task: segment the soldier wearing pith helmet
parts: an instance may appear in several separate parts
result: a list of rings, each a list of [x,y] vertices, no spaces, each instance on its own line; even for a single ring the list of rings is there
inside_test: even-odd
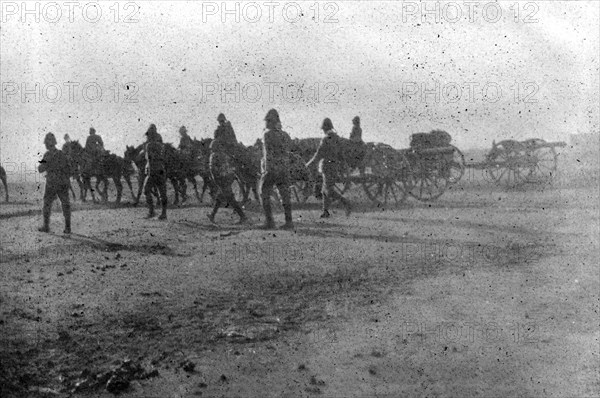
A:
[[[351,203],[334,189],[335,181],[341,173],[343,159],[342,146],[342,140],[335,131],[332,122],[329,118],[324,118],[321,128],[325,134],[314,156],[305,166],[309,169],[313,163],[319,162],[319,170],[323,180],[322,189],[323,211],[320,218],[330,218],[329,207],[333,200],[339,200],[345,207],[347,217],[351,212]]]
[[[265,215],[265,223],[263,228],[267,229],[271,229],[275,227],[271,205],[271,197],[273,186],[277,186],[279,192],[282,199],[285,217],[285,224],[281,227],[284,229],[293,229],[292,213],[290,195],[290,150],[292,142],[290,136],[281,127],[281,122],[277,110],[271,108],[268,112],[265,118],[266,128],[263,139],[263,156],[261,164],[261,169],[262,173],[261,177],[260,186],[261,198]]]
[[[40,173],[46,172],[46,184],[43,201],[43,226],[38,229],[41,232],[50,232],[50,219],[52,205],[57,196],[60,199],[65,223],[64,234],[71,234],[71,213],[69,193],[70,183],[70,167],[69,160],[65,154],[56,148],[57,141],[53,133],[48,133],[45,137],[44,141],[47,151],[40,162],[38,169]]]

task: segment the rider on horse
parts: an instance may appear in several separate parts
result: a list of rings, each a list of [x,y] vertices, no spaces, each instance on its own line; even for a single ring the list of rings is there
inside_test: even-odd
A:
[[[85,149],[89,156],[89,161],[87,169],[89,171],[93,170],[94,166],[98,166],[102,162],[103,158],[106,153],[104,147],[102,138],[96,134],[96,131],[92,126],[89,131],[89,135],[86,140]]]

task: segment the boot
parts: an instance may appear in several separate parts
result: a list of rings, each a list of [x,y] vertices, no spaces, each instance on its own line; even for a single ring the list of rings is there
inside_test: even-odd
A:
[[[44,204],[43,211],[43,226],[39,228],[38,227],[38,231],[47,233],[50,232],[49,223],[50,225],[50,219],[51,203],[50,205]]]
[[[265,223],[262,227],[262,229],[273,229],[275,226],[274,220],[273,218],[271,205],[270,198],[265,195],[262,199],[263,203],[263,208],[265,215]]]
[[[166,198],[163,198],[161,203],[162,207],[161,215],[157,218],[160,220],[166,220],[167,218],[167,203]]]

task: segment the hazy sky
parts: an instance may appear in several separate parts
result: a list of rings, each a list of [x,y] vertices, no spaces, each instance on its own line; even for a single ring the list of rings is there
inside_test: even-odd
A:
[[[265,2],[226,2],[231,14],[223,14],[222,2],[120,2],[116,8],[113,1],[96,3],[76,2],[71,16],[67,3],[29,2],[26,7],[33,12],[24,15],[20,2],[2,2],[0,72],[2,85],[0,139],[1,162],[25,162],[34,166],[44,148],[42,142],[45,132],[55,132],[61,146],[64,133],[83,142],[94,125],[109,150],[122,155],[126,144],[139,144],[148,125],[155,122],[165,141],[178,142],[178,127],[184,123],[195,137],[213,136],[218,112],[224,112],[235,128],[239,140],[249,145],[262,135],[264,114],[273,107],[279,110],[284,127],[293,137],[321,136],[320,125],[323,117],[330,117],[341,136],[349,136],[352,116],[361,116],[364,140],[385,142],[399,148],[407,147],[410,134],[437,128],[448,130],[459,148],[489,147],[492,139],[541,137],[550,140],[567,140],[570,133],[599,132],[599,2],[472,2],[471,7],[463,2],[280,2],[277,7]],[[100,88],[102,97],[95,99]]]

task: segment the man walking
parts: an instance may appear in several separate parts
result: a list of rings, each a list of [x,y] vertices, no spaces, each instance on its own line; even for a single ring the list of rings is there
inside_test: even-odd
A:
[[[165,161],[165,150],[162,142],[162,138],[158,132],[155,125],[152,123],[146,133],[147,139],[144,149],[146,160],[146,176],[144,184],[144,192],[149,210],[148,214],[146,218],[151,218],[155,216],[152,194],[154,187],[158,190],[162,207],[162,211],[159,220],[165,220],[167,216],[166,168]]]
[[[69,175],[70,167],[69,161],[66,155],[56,148],[57,142],[54,134],[48,133],[45,137],[44,141],[47,151],[40,162],[38,169],[40,173],[46,172],[46,184],[43,202],[43,226],[38,229],[41,232],[50,232],[49,228],[52,205],[57,196],[60,199],[65,223],[64,234],[71,234],[71,212],[69,195],[70,179]]]
[[[221,206],[227,204],[231,205],[240,218],[238,224],[242,224],[247,222],[247,218],[240,205],[236,200],[232,189],[232,185],[236,178],[236,167],[235,160],[233,156],[237,142],[235,135],[231,126],[223,114],[218,115],[219,126],[215,131],[213,140],[210,146],[209,168],[213,182],[217,188],[217,194],[212,212],[207,215],[211,223],[215,223],[215,217]]]
[[[261,163],[262,174],[260,184],[261,198],[265,215],[265,220],[264,229],[272,229],[275,227],[271,205],[271,196],[274,184],[276,186],[282,199],[285,217],[285,223],[281,229],[293,229],[292,213],[290,197],[290,157],[291,139],[287,132],[282,130],[280,119],[278,113],[275,109],[270,109],[265,118],[266,128],[263,139],[263,157]]]
[[[315,162],[319,162],[319,171],[323,178],[322,189],[323,211],[320,218],[330,218],[329,206],[333,200],[338,200],[346,207],[346,215],[349,216],[351,212],[351,204],[342,195],[335,191],[334,187],[336,178],[339,178],[342,165],[342,143],[340,138],[334,130],[332,122],[329,118],[325,118],[322,125],[325,136],[322,140],[314,156],[306,165],[307,169]]]

